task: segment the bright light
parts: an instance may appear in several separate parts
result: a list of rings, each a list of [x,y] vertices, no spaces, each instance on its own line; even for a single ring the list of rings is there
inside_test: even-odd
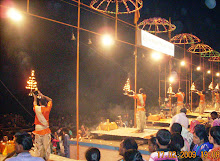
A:
[[[114,41],[110,35],[104,35],[102,38],[102,42],[104,46],[110,46],[114,44]]]
[[[170,76],[172,77],[169,77],[169,81],[170,83],[174,82],[174,77]]]
[[[161,58],[161,54],[156,52],[152,53],[152,58],[155,60],[160,60]]]
[[[7,15],[7,16],[13,20],[18,21],[20,21],[22,19],[22,15],[16,10],[12,8],[8,10]]]
[[[220,76],[220,73],[218,72],[217,71],[216,76]]]
[[[185,66],[185,61],[181,61],[180,65],[181,63],[181,66]]]
[[[212,72],[209,70],[206,72],[209,74]]]
[[[198,70],[196,71],[200,71],[201,69],[201,67],[199,65],[196,69]]]

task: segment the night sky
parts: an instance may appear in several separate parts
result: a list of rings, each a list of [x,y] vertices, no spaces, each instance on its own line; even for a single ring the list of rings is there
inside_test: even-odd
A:
[[[32,104],[33,98],[28,96],[28,92],[25,88],[27,80],[33,68],[36,72],[36,79],[38,83],[38,87],[41,92],[53,99],[53,107],[52,114],[75,114],[76,82],[76,41],[71,41],[73,32],[76,38],[77,29],[67,26],[25,14],[21,23],[14,23],[5,16],[6,9],[1,6],[1,26],[0,80],[0,97],[1,113],[19,113],[31,118],[24,108],[32,114]],[[79,101],[80,115],[86,115],[89,117],[98,117],[95,115],[102,115],[103,109],[110,115],[116,115],[133,109],[133,100],[123,95],[123,87],[128,77],[131,79],[131,88],[134,89],[134,47],[117,41],[111,48],[103,48],[100,43],[100,36],[84,31],[80,31],[80,78]],[[172,24],[176,25],[177,29],[172,33],[172,37],[181,33],[190,33],[200,38],[202,42],[210,46],[215,50],[220,52],[220,33],[219,2],[216,1],[216,7],[212,9],[208,8],[204,0],[143,0],[143,7],[140,11],[141,16],[138,22],[154,17],[161,17],[167,19],[171,18]],[[148,97],[146,103],[149,113],[158,105],[158,63],[152,61],[150,57],[151,50],[138,49],[138,65],[137,88],[143,87],[146,91]],[[69,0],[42,0],[40,1],[30,0],[30,13],[34,14],[77,26],[77,3]],[[81,27],[88,30],[102,34],[106,32],[114,36],[114,19],[111,19],[104,15],[86,7],[82,6],[81,11]],[[118,22],[118,39],[134,44],[134,28],[128,25]],[[3,0],[0,5],[8,6],[12,6],[26,12],[26,0]],[[133,24],[133,20],[134,14],[126,14],[117,16],[127,22]],[[183,58],[183,51],[182,46],[175,48],[175,58]],[[198,86],[202,84],[201,74],[194,72],[193,79],[198,82]],[[168,58],[166,57],[161,62],[162,69],[168,66]],[[173,73],[177,72],[177,61],[173,61],[172,68]],[[168,34],[158,34],[158,36],[168,40]],[[199,59],[196,55],[193,64],[199,64]],[[85,0],[81,0],[81,2],[89,5],[91,1]],[[210,82],[210,77],[207,77],[206,88]],[[174,91],[177,91],[178,85],[174,83]],[[164,98],[164,84],[161,88],[162,94]],[[206,60],[206,68],[210,67],[208,61]],[[165,74],[163,70],[160,74],[163,78]],[[10,92],[16,97],[17,101],[11,96]],[[216,62],[213,66],[217,69],[218,64]],[[92,44],[88,44],[88,39],[91,39]],[[215,78],[215,82],[219,82],[218,78]],[[188,68],[183,72],[188,72]]]

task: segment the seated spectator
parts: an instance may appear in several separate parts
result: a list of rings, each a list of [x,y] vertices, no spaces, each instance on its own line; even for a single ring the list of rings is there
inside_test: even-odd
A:
[[[86,160],[89,161],[99,161],[101,157],[101,155],[99,149],[92,147],[88,149],[87,150],[85,154]]]
[[[158,147],[159,148],[156,142],[156,137],[150,136],[152,137],[148,140],[149,152],[152,152],[150,153],[157,151]]]
[[[131,150],[127,150],[124,155],[124,161],[144,161],[141,154],[138,150],[130,149]]]
[[[179,123],[175,123],[171,126],[170,130],[171,134],[177,133],[181,134],[182,138],[183,136],[184,142],[184,147],[181,149],[184,151],[190,151],[190,147],[193,139],[193,134],[191,133],[180,125]]]
[[[31,153],[30,155],[29,151],[33,146],[32,138],[31,135],[25,132],[26,133],[16,133],[15,138],[15,150],[18,155],[15,157],[11,157],[13,158],[6,159],[6,161],[44,161],[44,159],[39,157],[35,157],[31,156]]]
[[[209,119],[209,123],[211,124],[211,127],[216,126],[220,126],[220,119],[218,117],[218,113],[215,111],[214,111],[209,115],[211,115],[211,119]]]
[[[138,146],[135,140],[133,139],[135,138],[128,137],[124,139],[121,143],[119,149],[119,155],[124,156],[124,155],[127,150],[132,149],[137,150],[138,148]],[[120,160],[124,160],[122,159],[124,158],[120,159]]]
[[[181,154],[180,153],[184,145],[184,140],[182,136],[180,135],[182,134],[176,133],[175,133],[171,135],[171,141],[169,145],[170,152],[171,151],[175,151],[177,155],[178,158]]]
[[[210,156],[209,154],[208,157],[204,160],[207,161],[219,161],[220,159],[220,126],[215,126],[211,128],[209,132],[209,142],[213,144],[214,145],[212,150],[210,151],[209,152]]]
[[[197,156],[201,157],[201,153],[202,151],[205,152],[205,151],[207,152],[214,147],[213,146],[213,145],[208,142],[208,138],[206,130],[204,125],[199,124],[197,125],[196,125],[194,130],[193,137],[193,142],[195,145],[192,150],[196,152],[196,156]]]
[[[151,153],[149,161],[166,160],[173,160],[178,161],[178,159],[175,153],[174,154],[173,152],[171,157],[170,150],[168,147],[168,146],[171,141],[171,134],[168,130],[164,129],[161,129],[157,132],[156,137],[156,141],[159,147],[159,149],[155,152]]]

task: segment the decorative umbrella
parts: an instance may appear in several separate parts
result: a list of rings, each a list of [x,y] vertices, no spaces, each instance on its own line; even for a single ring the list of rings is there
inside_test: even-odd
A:
[[[161,33],[174,31],[176,28],[177,27],[173,24],[172,24],[167,20],[163,18],[159,17],[156,17],[152,18],[146,19],[139,23],[138,26],[139,28],[147,31],[151,33]]]

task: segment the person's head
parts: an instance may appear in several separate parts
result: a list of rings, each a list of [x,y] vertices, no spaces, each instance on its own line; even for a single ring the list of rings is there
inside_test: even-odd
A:
[[[156,142],[156,137],[150,136],[152,137],[148,140],[149,152],[152,152],[150,153],[154,152],[159,148]]]
[[[212,113],[210,114],[212,119],[215,120],[217,117],[218,119],[218,113],[216,111],[212,111],[214,112],[210,112]]]
[[[169,142],[170,144],[171,138],[171,134],[168,130],[164,129],[160,129],[157,133],[156,136],[156,140],[159,147],[161,148],[161,146],[168,146]]]
[[[171,140],[170,145],[169,145],[172,151],[180,152],[184,145],[184,140],[182,136],[180,135],[182,134],[176,133],[175,133],[171,135]]]
[[[46,108],[47,104],[47,100],[45,98],[41,98],[40,100],[39,98],[39,105],[41,106],[45,106]]]
[[[220,126],[215,126],[211,128],[209,132],[209,141],[210,143],[220,145]]]
[[[201,124],[197,124],[199,125],[196,125],[194,130],[193,137],[193,143],[196,144],[200,145],[203,144],[203,143],[208,141],[208,138],[205,126]]]
[[[177,133],[181,134],[182,130],[182,126],[178,123],[173,123],[173,124],[170,129],[171,134],[176,133]]]
[[[99,161],[101,156],[99,149],[92,147],[88,149],[87,150],[85,154],[86,160],[89,161]]]
[[[138,150],[132,149],[130,149],[126,151],[124,155],[124,160],[127,161],[143,161],[143,159],[141,154]]]
[[[139,93],[144,93],[144,89],[142,88],[140,88],[139,91]]]
[[[68,127],[67,129],[66,127],[62,129],[63,133],[64,134],[68,134],[69,132]]]
[[[138,148],[138,146],[135,140],[133,139],[135,138],[128,137],[124,139],[121,143],[119,149],[119,154],[123,156],[126,150],[133,149],[137,150]]]
[[[15,149],[16,153],[20,153],[25,151],[29,151],[33,146],[33,143],[31,135],[25,132],[21,133],[16,133],[15,136]]]
[[[182,92],[182,89],[180,88],[179,87],[178,92]]]
[[[187,113],[187,109],[185,108],[183,108],[179,111],[186,114]]]

